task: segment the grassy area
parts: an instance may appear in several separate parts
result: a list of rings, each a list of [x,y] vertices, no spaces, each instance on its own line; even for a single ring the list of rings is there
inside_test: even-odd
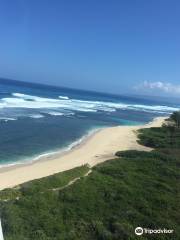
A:
[[[117,153],[118,159],[111,160],[94,167],[92,172],[89,176],[82,178],[72,185],[61,190],[55,191],[50,191],[54,188],[64,187],[71,180],[85,174],[90,169],[86,166],[62,173],[25,184],[14,190],[6,190],[0,193],[0,198],[6,194],[11,199],[7,202],[2,201],[0,209],[5,236],[5,240],[84,240],[133,240],[140,239],[144,240],[149,239],[167,240],[171,239],[176,240],[180,239],[180,173],[179,169],[180,165],[180,156],[179,149],[180,137],[179,133],[173,135],[173,146],[172,143],[172,136],[169,137],[169,131],[165,128],[153,128],[141,130],[139,136],[141,144],[157,148],[151,152],[127,151]],[[161,228],[174,229],[174,234],[147,235],[137,236],[134,233],[134,229],[138,226],[154,229]],[[18,200],[16,196],[20,196]]]
[[[15,200],[18,198],[30,195],[30,196],[35,194],[42,193],[45,191],[49,191],[53,189],[59,188],[63,188],[65,186],[71,181],[75,179],[83,176],[89,171],[89,167],[86,165],[84,166],[75,168],[71,170],[52,175],[52,176],[47,177],[25,183],[15,188],[11,189],[6,189],[2,191],[0,191],[0,202],[4,201]]]

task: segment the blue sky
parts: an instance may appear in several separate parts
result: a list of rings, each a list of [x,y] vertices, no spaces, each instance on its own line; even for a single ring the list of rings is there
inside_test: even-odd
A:
[[[53,84],[63,86],[116,93],[130,93],[170,95],[180,95],[180,0],[153,0],[149,1],[141,0],[34,0],[0,0],[0,76],[19,80]]]

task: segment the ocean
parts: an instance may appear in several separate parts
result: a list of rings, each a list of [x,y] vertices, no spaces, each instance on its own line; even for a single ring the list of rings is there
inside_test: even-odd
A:
[[[135,97],[116,95],[86,91],[51,86],[0,79],[0,167],[7,165],[36,160],[41,156],[45,154],[50,154],[59,151],[67,151],[77,144],[88,135],[100,128],[121,125],[137,125],[146,123],[150,121],[155,117],[160,116],[166,116],[179,109],[180,105],[163,100],[146,99]]]

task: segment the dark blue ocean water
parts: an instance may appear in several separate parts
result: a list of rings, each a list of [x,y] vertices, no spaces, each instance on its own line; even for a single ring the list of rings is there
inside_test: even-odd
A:
[[[132,125],[146,123],[156,116],[167,115],[179,108],[178,105],[154,99],[149,100],[124,96],[120,96],[63,88],[40,85],[0,79],[0,165],[29,160],[42,154],[56,151],[60,149],[67,149],[72,147],[74,143],[95,129],[108,126],[125,125]]]

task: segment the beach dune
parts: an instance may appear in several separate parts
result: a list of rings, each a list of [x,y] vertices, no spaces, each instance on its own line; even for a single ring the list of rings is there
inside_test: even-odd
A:
[[[7,167],[2,167],[0,170],[0,190],[7,188],[14,187],[25,182],[35,179],[37,179],[70,169],[87,164],[93,166],[99,163],[103,162],[107,160],[115,157],[114,155],[117,151],[134,149],[141,150],[149,151],[152,149],[139,145],[137,142],[137,136],[136,132],[138,129],[150,127],[156,127],[161,126],[164,120],[163,116],[155,119],[153,121],[145,125],[141,126],[121,126],[105,128],[98,131],[89,137],[80,144],[71,150],[67,152],[61,153],[57,153],[49,156],[45,156],[41,158],[37,161],[31,163],[21,164],[16,165]]]

